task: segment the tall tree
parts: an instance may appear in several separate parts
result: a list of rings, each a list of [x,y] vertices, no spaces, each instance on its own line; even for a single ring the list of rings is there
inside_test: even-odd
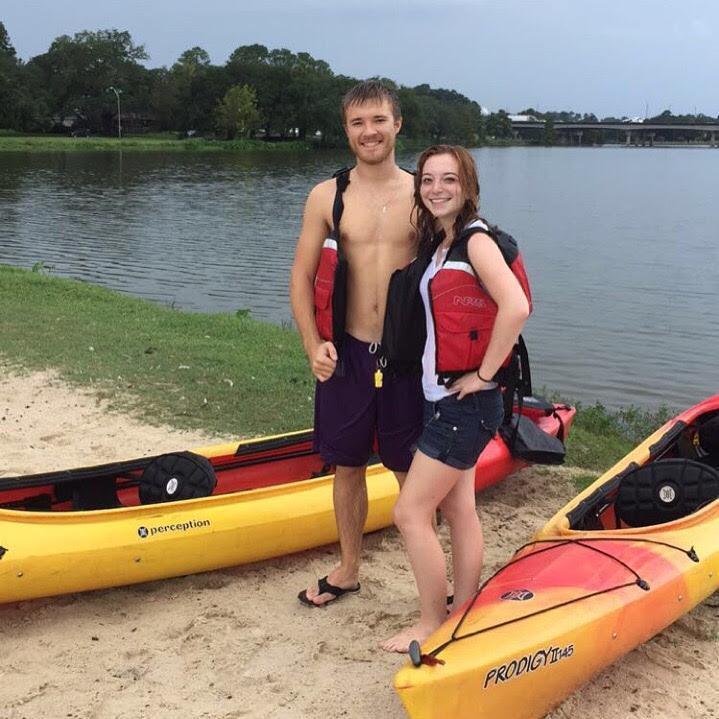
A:
[[[227,72],[233,84],[246,84],[253,87],[257,94],[258,109],[263,117],[264,129],[267,136],[276,135],[283,137],[293,133],[302,138],[318,129],[324,133],[336,130],[334,117],[338,86],[328,64],[304,52],[296,54],[285,48],[268,50],[264,45],[239,46],[231,55],[227,63]],[[332,112],[333,120],[329,121],[328,112]]]
[[[173,74],[166,67],[149,70],[149,108],[154,117],[157,130],[174,130],[179,129],[178,121],[179,103],[177,82]]]
[[[503,139],[511,137],[512,128],[511,125],[511,121],[507,112],[503,110],[500,110],[496,113],[492,113],[487,120],[486,125],[486,131],[488,135],[496,138]]]
[[[216,111],[216,117],[217,129],[225,135],[226,139],[234,139],[237,135],[246,136],[260,125],[260,116],[257,110],[257,102],[255,90],[246,85],[235,85],[229,89],[222,100],[218,104]]]
[[[414,88],[410,92],[409,99],[414,95],[415,102],[408,105],[409,115],[405,110],[405,120],[408,124],[408,134],[416,139],[430,139],[434,142],[454,142],[472,146],[480,142],[484,134],[484,123],[479,105],[456,91],[439,88],[434,90],[427,83]],[[400,94],[407,102],[407,91]],[[415,118],[411,114],[412,109],[418,114]]]
[[[0,127],[11,128],[16,125],[18,104],[20,100],[19,90],[20,68],[17,57],[4,24],[0,20]]]
[[[225,69],[211,64],[208,53],[200,47],[194,47],[184,51],[170,70],[176,96],[176,128],[183,130],[211,131],[213,127],[214,111],[218,101],[225,93],[230,83]]]
[[[93,130],[110,130],[115,120],[115,96],[107,90],[111,86],[123,90],[122,103],[124,111],[128,112],[145,108],[148,90],[148,72],[139,62],[148,58],[143,46],[134,44],[128,31],[111,30],[83,31],[72,36],[64,35],[55,39],[46,53],[32,59],[29,64],[37,70],[46,87],[52,108],[60,117],[81,116]]]

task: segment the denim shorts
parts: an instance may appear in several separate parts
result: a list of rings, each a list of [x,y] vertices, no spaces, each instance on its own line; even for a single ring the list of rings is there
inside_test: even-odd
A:
[[[459,401],[456,395],[451,395],[436,402],[424,401],[424,427],[416,447],[426,455],[454,468],[465,470],[474,466],[480,454],[495,434],[502,421],[504,413],[501,391],[496,388],[469,394]]]

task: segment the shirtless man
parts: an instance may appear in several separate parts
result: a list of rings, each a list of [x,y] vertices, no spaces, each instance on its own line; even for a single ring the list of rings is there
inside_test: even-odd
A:
[[[293,312],[313,374],[318,379],[315,398],[315,445],[325,462],[336,465],[333,498],[340,545],[340,563],[326,576],[299,593],[299,600],[311,606],[324,606],[350,591],[357,591],[363,530],[369,509],[365,473],[376,433],[380,458],[402,483],[411,462],[411,449],[420,432],[422,419],[422,395],[418,376],[378,375],[377,343],[381,340],[389,280],[393,270],[405,266],[416,254],[416,235],[410,220],[413,198],[413,177],[395,164],[395,140],[402,122],[398,101],[394,94],[378,82],[370,81],[354,86],[342,100],[343,125],[356,162],[342,196],[344,204],[338,239],[347,261],[345,334],[340,338],[322,339],[315,316],[314,284],[324,243],[333,229],[333,207],[338,186],[335,178],[317,184],[308,196],[290,280],[290,294]]]

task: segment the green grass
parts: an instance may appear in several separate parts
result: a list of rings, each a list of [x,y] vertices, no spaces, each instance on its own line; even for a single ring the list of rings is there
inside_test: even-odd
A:
[[[0,136],[0,152],[41,152],[110,151],[216,151],[259,152],[301,152],[311,149],[311,143],[302,141],[274,142],[265,142],[260,140],[240,139],[229,141],[198,138],[178,139],[171,134],[161,133],[150,135],[130,135],[121,139],[109,137],[74,138],[66,136],[52,135],[33,136],[29,135],[7,135],[3,133]]]
[[[582,491],[592,484],[598,477],[600,473],[583,473],[573,477],[574,484],[578,491]]]
[[[201,429],[230,436],[267,434],[311,425],[314,385],[296,332],[256,321],[241,311],[237,314],[206,314],[181,312],[92,285],[0,265],[0,332],[3,357],[16,367],[29,369],[54,368],[70,383],[89,386],[120,408],[134,410],[150,422],[163,422],[177,427]]]
[[[256,321],[242,308],[233,314],[207,314],[183,312],[101,288],[91,284],[48,276],[41,261],[31,271],[0,265],[0,354],[19,370],[53,368],[68,382],[91,388],[119,408],[134,411],[149,421],[230,436],[267,434],[311,426],[314,384],[296,331]],[[567,464],[589,470],[576,480],[585,485],[599,472],[604,471],[676,412],[665,407],[655,412],[629,407],[614,413],[599,404],[579,408],[567,445]]]
[[[567,444],[567,465],[598,471],[603,471],[627,454],[630,450],[678,412],[666,406],[653,411],[630,406],[614,411],[610,411],[600,403],[584,408],[581,403],[575,403],[578,410]]]

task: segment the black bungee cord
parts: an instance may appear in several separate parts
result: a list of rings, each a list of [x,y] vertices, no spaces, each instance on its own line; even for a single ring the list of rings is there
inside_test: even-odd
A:
[[[444,664],[437,656],[451,644],[499,628],[563,607],[601,595],[632,586],[636,586],[645,591],[651,590],[649,584],[629,565],[617,557],[588,543],[591,542],[641,542],[664,546],[682,553],[695,563],[700,561],[693,546],[688,550],[666,542],[640,537],[593,537],[576,539],[566,538],[552,538],[536,540],[526,543],[515,551],[515,558],[500,568],[482,583],[460,618],[452,632],[450,639],[440,645],[427,654],[422,654],[419,643],[414,639],[409,645],[409,656],[414,666]],[[525,615],[517,617],[459,636],[458,633],[477,600],[488,584],[506,569],[523,560],[571,544],[577,545],[606,557],[618,563],[635,577],[633,581],[589,593]],[[526,548],[545,543],[549,545],[518,557],[516,556]]]

